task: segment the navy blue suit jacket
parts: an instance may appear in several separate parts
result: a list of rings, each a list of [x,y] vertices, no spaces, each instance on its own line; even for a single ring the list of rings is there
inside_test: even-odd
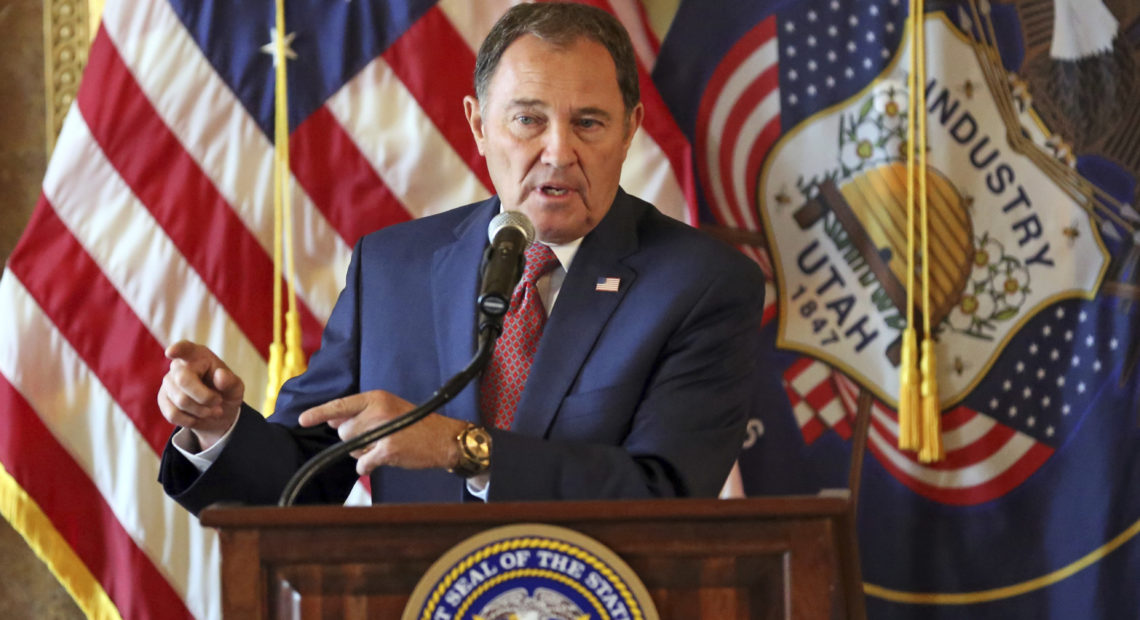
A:
[[[581,242],[545,328],[512,429],[492,429],[493,451],[489,500],[516,500],[710,496],[717,494],[741,446],[754,394],[750,381],[763,300],[763,278],[758,268],[734,249],[664,215],[645,202],[619,191],[611,210]],[[303,410],[335,398],[375,389],[387,390],[415,403],[425,401],[442,383],[466,365],[475,352],[477,286],[488,221],[501,209],[495,197],[485,201],[378,231],[363,238],[355,249],[345,285],[306,373],[285,383],[269,422],[247,406],[219,459],[201,476],[172,446],[165,450],[160,478],[169,494],[194,513],[216,501],[273,504],[290,476],[311,456],[338,439],[330,428],[300,429],[296,419]],[[442,470],[405,470],[382,466],[371,475],[374,502],[461,501],[465,496],[465,481]],[[355,479],[354,462],[348,459],[311,482],[298,498],[302,502],[343,502]],[[477,380],[438,413],[479,423]],[[595,291],[598,278],[620,278],[618,292]]]

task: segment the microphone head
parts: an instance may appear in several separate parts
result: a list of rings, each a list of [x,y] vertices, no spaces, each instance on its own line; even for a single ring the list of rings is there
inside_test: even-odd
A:
[[[503,211],[494,217],[490,222],[488,228],[488,237],[491,242],[494,243],[496,235],[502,230],[506,228],[512,228],[516,229],[524,236],[525,242],[523,249],[527,247],[535,240],[536,234],[533,225],[525,214],[519,211]]]

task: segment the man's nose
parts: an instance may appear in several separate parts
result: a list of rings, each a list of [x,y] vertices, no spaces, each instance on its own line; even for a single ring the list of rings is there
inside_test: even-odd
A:
[[[542,156],[543,163],[558,168],[563,168],[573,164],[576,160],[575,142],[576,138],[571,127],[567,124],[553,123],[544,136],[544,146]]]

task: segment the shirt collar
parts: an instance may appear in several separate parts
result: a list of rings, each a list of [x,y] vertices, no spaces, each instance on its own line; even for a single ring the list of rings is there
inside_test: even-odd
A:
[[[582,237],[563,244],[546,244],[552,251],[558,259],[563,271],[568,272],[571,264],[582,241]],[[541,243],[538,240],[534,243]]]

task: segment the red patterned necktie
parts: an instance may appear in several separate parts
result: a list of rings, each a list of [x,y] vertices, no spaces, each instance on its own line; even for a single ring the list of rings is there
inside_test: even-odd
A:
[[[556,256],[547,246],[534,242],[525,252],[525,267],[520,283],[513,292],[508,312],[504,317],[503,331],[496,343],[492,357],[482,376],[480,391],[480,407],[485,420],[489,419],[498,428],[509,429],[514,419],[516,411],[546,319],[546,311],[536,289],[535,283],[559,264]]]

